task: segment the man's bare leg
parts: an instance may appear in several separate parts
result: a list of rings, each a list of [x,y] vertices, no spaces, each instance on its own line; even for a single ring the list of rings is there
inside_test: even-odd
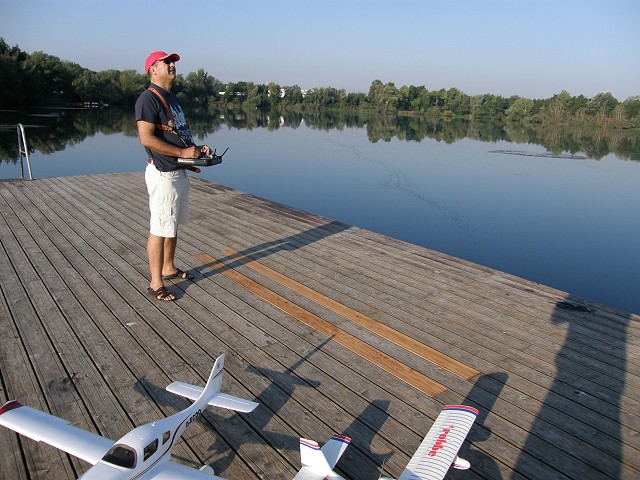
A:
[[[176,247],[177,243],[177,237],[165,237],[163,245],[163,260],[161,272],[161,276],[163,274],[168,275],[173,274],[178,270],[174,263]]]
[[[147,244],[147,253],[149,262],[151,278],[150,284],[150,288],[155,291],[165,285],[162,278],[162,272],[165,254],[165,241],[168,239],[164,237],[159,237],[149,233]],[[170,299],[176,298],[170,293]],[[174,253],[175,251],[175,241],[174,243]]]

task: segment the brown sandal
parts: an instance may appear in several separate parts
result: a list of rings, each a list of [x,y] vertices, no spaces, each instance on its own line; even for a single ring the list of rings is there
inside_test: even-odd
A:
[[[163,301],[172,301],[176,299],[171,292],[164,286],[162,286],[154,291],[150,286],[147,290],[148,294],[154,297],[158,300]]]
[[[180,270],[182,269],[177,269],[175,273],[162,275],[162,279],[164,280],[171,279],[185,279],[190,280],[194,278],[194,276],[187,272]]]

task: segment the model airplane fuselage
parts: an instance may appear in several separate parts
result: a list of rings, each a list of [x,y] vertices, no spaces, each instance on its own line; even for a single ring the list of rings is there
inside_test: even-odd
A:
[[[79,478],[83,480],[161,480],[165,479],[210,480],[221,479],[213,474],[213,470],[207,466],[197,470],[170,461],[173,448],[188,425],[200,416],[202,412],[208,405],[221,407],[243,412],[250,412],[259,404],[220,392],[224,355],[220,355],[216,361],[206,386],[203,388],[175,381],[166,389],[196,401],[184,410],[171,416],[136,428],[115,442],[109,439],[70,425],[67,421],[21,404],[15,401],[10,401],[0,408],[0,424],[37,441],[42,441],[84,460],[94,465]]]

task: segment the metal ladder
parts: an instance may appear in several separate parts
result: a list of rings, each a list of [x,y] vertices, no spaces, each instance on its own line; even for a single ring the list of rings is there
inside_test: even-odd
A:
[[[29,180],[33,180],[32,174],[27,145],[26,138],[23,125],[19,123],[17,125],[18,147],[20,158],[21,179],[24,179],[23,160],[23,156],[26,157],[27,167],[28,168]]]

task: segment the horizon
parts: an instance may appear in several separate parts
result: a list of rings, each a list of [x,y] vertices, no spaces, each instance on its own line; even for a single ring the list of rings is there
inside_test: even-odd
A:
[[[173,3],[159,0],[151,11],[145,6],[114,0],[107,5],[69,0],[63,5],[43,0],[26,0],[2,6],[5,13],[0,20],[0,38],[28,53],[40,51],[95,71],[133,69],[142,74],[144,58],[154,49],[180,53],[177,72],[185,75],[201,68],[224,83],[244,81],[260,84],[267,82],[307,89],[331,87],[348,92],[367,93],[372,82],[378,79],[384,84],[424,86],[430,91],[455,88],[471,96],[487,94],[543,100],[566,90],[573,97],[593,98],[598,92],[611,92],[620,102],[640,94],[640,28],[640,2],[628,0],[601,1],[597,0],[527,1],[490,0],[481,3],[470,0],[447,2],[400,0],[391,5],[382,2],[354,0],[346,3],[329,0],[322,3],[282,1],[276,7],[255,2],[248,8],[196,0],[181,8],[197,13],[190,24]],[[154,11],[167,15],[166,20],[150,16]],[[176,12],[176,26],[170,19]]]

